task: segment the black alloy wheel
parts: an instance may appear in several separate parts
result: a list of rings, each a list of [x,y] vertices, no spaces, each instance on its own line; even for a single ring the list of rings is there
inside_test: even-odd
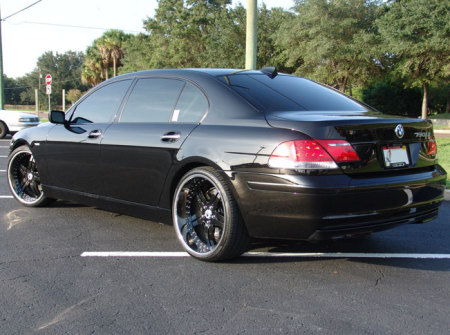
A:
[[[33,156],[30,150],[27,146],[20,146],[12,152],[9,156],[7,171],[7,176],[10,188],[13,195],[16,199],[24,205],[33,207],[42,206],[48,203],[51,199],[46,198],[42,189],[39,173]]]
[[[8,129],[5,123],[1,121],[0,122],[0,139],[3,139],[8,133]]]
[[[207,261],[215,261],[233,258],[238,256],[246,250],[248,242],[248,233],[242,220],[235,200],[230,190],[229,184],[226,178],[210,167],[201,167],[190,171],[181,179],[175,192],[172,209],[174,226],[179,240],[186,251],[196,258]]]

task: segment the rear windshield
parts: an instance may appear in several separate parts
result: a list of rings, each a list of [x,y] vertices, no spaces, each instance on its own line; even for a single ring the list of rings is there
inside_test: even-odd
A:
[[[274,79],[264,74],[250,74],[240,73],[238,74],[217,77],[223,82],[228,85],[235,91],[257,108],[264,111],[292,111],[296,110],[315,111],[362,111],[367,110],[363,106],[341,94],[331,89],[316,83],[310,80],[294,76],[282,75],[277,75]]]

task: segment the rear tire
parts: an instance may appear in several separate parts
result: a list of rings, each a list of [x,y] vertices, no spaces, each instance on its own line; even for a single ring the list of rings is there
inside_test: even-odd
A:
[[[172,206],[173,224],[178,238],[183,247],[191,256],[204,261],[214,261],[225,260],[237,257],[247,250],[249,236],[230,188],[229,182],[220,173],[209,167],[200,167],[187,172],[180,181],[175,192]]]
[[[53,201],[45,196],[41,186],[40,177],[34,158],[28,146],[24,145],[17,148],[9,155],[7,167],[7,176],[10,189],[14,197],[21,203],[26,206],[33,207],[44,206]]]
[[[5,123],[1,121],[0,122],[0,139],[3,139],[8,133],[8,129]]]

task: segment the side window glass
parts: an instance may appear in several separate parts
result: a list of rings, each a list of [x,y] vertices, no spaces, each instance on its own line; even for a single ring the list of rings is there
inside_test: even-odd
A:
[[[191,84],[186,84],[182,92],[171,118],[171,122],[184,122],[197,123],[201,120],[203,116],[207,111],[208,107],[208,103],[206,98],[202,92]]]
[[[125,80],[112,83],[101,88],[92,93],[77,106],[72,117],[71,123],[79,124],[92,123],[107,123],[111,121],[132,81],[131,79],[129,80]]]
[[[174,79],[152,78],[147,78],[143,79],[140,79],[136,84],[128,99],[127,103],[123,111],[120,121],[121,123],[130,122],[137,122],[141,123],[152,122],[168,122],[184,82]]]

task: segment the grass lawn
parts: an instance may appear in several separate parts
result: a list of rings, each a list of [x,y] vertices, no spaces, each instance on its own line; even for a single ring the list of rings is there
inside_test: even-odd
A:
[[[434,119],[450,119],[450,113],[441,113],[443,114],[430,115],[429,118]]]
[[[439,164],[448,172],[446,173],[450,173],[450,138],[436,138],[438,149],[438,154]],[[450,182],[448,178],[447,179],[447,183],[446,181],[447,188],[450,188]]]

